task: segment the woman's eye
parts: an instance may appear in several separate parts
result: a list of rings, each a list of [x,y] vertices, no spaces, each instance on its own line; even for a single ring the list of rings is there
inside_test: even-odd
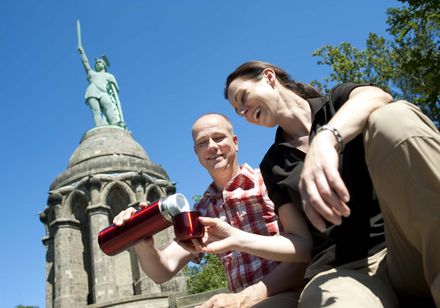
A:
[[[247,97],[247,92],[244,92],[241,98],[241,102],[243,106],[244,105]]]

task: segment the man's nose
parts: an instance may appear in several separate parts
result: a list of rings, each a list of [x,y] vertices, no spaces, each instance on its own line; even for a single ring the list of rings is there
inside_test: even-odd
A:
[[[208,149],[217,148],[217,144],[211,137],[208,141]]]

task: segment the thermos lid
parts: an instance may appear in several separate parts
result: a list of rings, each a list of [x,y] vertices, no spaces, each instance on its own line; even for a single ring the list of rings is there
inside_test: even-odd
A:
[[[173,217],[182,212],[186,211],[190,211],[190,206],[188,201],[184,195],[180,193],[176,193],[176,194],[171,195],[164,198],[161,203],[160,209],[162,214],[167,221],[171,222]]]

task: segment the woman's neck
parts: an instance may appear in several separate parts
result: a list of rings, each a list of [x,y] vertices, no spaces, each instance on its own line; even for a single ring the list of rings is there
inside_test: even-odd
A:
[[[300,97],[290,90],[284,89],[281,95],[285,108],[282,108],[279,114],[279,124],[286,133],[288,141],[294,144],[301,145],[308,142],[308,138],[311,129],[312,119],[311,109],[309,103],[304,99]]]

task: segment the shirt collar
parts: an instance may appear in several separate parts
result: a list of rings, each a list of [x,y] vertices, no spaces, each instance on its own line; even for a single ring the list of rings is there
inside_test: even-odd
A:
[[[224,191],[234,191],[237,187],[242,185],[242,183],[248,183],[244,187],[240,187],[245,190],[253,188],[255,185],[254,177],[255,175],[255,170],[246,163],[245,163],[240,166],[239,172],[224,186]],[[223,192],[218,190],[214,182],[212,182],[208,188],[207,192],[206,192],[208,196],[215,197],[221,197]]]

